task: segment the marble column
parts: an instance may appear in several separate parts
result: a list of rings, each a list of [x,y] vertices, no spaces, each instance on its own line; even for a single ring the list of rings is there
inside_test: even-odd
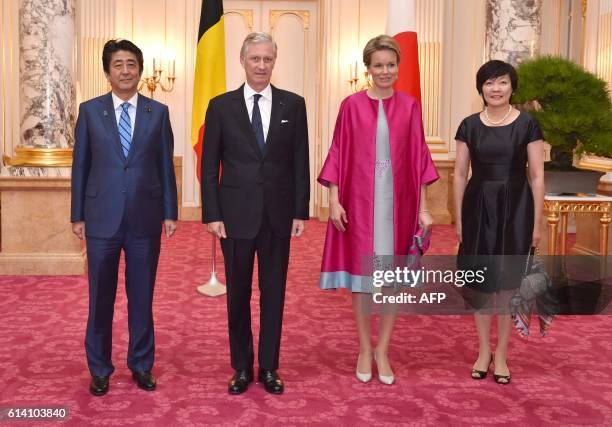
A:
[[[21,137],[20,146],[31,148],[72,148],[74,141],[72,128],[75,116],[75,98],[73,58],[75,9],[73,0],[22,0],[20,11],[20,86],[21,108]]]
[[[540,14],[542,0],[487,0],[487,41],[486,46],[488,58],[503,60],[512,64],[516,65],[526,58],[537,56],[540,50],[541,21]]]
[[[74,57],[75,29],[75,0],[21,0],[19,11],[19,48],[20,52],[19,73],[20,117],[20,137],[14,146],[15,156],[8,170],[8,176],[69,176],[70,152],[74,144],[73,130],[75,122],[75,74]]]

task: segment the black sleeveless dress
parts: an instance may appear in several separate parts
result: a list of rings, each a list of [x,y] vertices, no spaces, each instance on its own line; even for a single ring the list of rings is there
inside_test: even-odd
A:
[[[520,287],[521,256],[516,267],[509,260],[518,258],[506,255],[527,255],[531,245],[534,222],[534,207],[532,191],[527,178],[527,145],[531,142],[544,139],[538,122],[528,113],[520,112],[519,116],[510,124],[496,127],[486,126],[481,120],[478,113],[465,118],[459,126],[455,139],[466,143],[469,151],[472,173],[464,193],[462,208],[462,243],[459,248],[457,265],[461,268],[474,268],[474,259],[478,259],[477,265],[488,257],[486,282],[472,286],[482,292],[491,293],[503,289],[512,289]]]

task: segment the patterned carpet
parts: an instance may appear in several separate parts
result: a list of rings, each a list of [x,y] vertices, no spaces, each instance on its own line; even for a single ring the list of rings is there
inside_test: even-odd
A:
[[[471,316],[399,316],[390,353],[397,380],[393,387],[375,381],[363,385],[354,378],[357,344],[349,297],[346,292],[322,292],[317,285],[325,225],[310,220],[304,237],[294,241],[289,274],[280,371],[287,385],[284,396],[269,396],[260,384],[253,384],[245,395],[229,396],[225,390],[230,376],[225,297],[213,299],[198,295],[196,286],[207,280],[211,240],[200,223],[182,222],[175,238],[163,242],[155,299],[157,352],[154,372],[159,381],[156,393],[141,392],[132,382],[125,364],[127,343],[126,299],[123,291],[119,293],[116,306],[113,359],[116,367],[109,394],[99,399],[88,393],[88,379],[83,344],[87,308],[87,286],[85,277],[0,277],[0,411],[9,407],[66,407],[69,411],[67,426],[110,425],[116,426],[285,425],[605,425],[612,425],[612,318],[605,316],[557,318],[548,337],[521,339],[515,334],[511,342],[510,365],[514,381],[508,386],[496,385],[490,377],[483,381],[472,381],[468,374],[478,348]],[[431,254],[453,253],[456,244],[450,226],[435,227]],[[6,417],[0,425],[55,425],[48,422],[7,422]],[[258,315],[258,306],[254,300],[254,314]]]

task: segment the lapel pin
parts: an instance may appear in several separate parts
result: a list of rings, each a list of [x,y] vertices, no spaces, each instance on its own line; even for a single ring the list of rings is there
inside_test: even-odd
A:
[[[109,115],[108,114],[106,110],[105,111],[104,109],[103,114],[105,117]]]
[[[151,111],[151,107],[149,106],[147,106],[146,110],[149,114]]]

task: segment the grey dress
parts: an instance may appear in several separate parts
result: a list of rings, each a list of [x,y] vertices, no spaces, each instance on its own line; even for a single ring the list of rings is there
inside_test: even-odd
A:
[[[379,100],[376,139],[376,154],[375,177],[374,204],[374,257],[386,256],[390,257],[394,255],[394,247],[393,224],[394,217],[393,212],[393,177],[391,163],[388,125],[384,109],[382,100]]]
[[[374,183],[374,219],[373,254],[374,270],[383,270],[391,268],[393,266],[387,265],[394,255],[393,200],[393,177],[391,162],[388,124],[382,100],[379,100],[376,137],[376,155]],[[319,286],[323,289],[335,289],[340,287],[349,289],[353,292],[374,293],[372,275],[352,275],[344,271],[339,272],[322,272]]]

